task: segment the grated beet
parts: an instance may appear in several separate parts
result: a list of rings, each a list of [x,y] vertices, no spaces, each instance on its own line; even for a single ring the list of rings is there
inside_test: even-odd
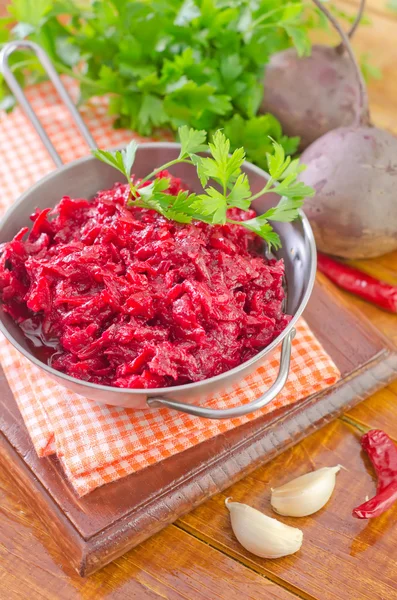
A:
[[[99,192],[94,200],[63,198],[54,209],[37,210],[32,216],[33,226],[21,230],[12,241],[3,245],[0,263],[0,295],[4,308],[20,326],[41,358],[45,357],[54,368],[85,381],[126,388],[153,388],[199,381],[219,374],[241,364],[265,347],[285,328],[291,317],[282,312],[284,262],[264,259],[260,237],[236,225],[212,226],[200,222],[184,225],[169,221],[154,211],[127,207],[128,185],[116,184],[113,189]],[[229,216],[237,220],[252,218],[254,213],[233,209]],[[172,178],[171,193],[175,194],[184,186],[179,179]],[[170,176],[165,171],[158,176]]]

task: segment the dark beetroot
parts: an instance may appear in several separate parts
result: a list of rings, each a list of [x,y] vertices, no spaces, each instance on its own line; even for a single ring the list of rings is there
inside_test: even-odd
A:
[[[272,55],[265,69],[264,96],[261,107],[262,112],[268,112],[276,116],[282,125],[283,130],[287,135],[301,137],[300,148],[304,149],[315,140],[327,132],[336,128],[353,124],[359,114],[360,91],[356,81],[355,69],[343,44],[335,47],[315,44],[312,48],[309,56],[299,56],[295,48],[290,48]],[[365,0],[361,0],[355,20],[348,34],[351,38],[359,24],[364,10]]]
[[[272,56],[265,72],[265,87],[262,111],[272,113],[282,124],[283,132],[289,136],[300,136],[300,149],[305,148],[320,136],[337,127],[350,125],[355,119],[359,94],[354,76],[354,69],[348,56],[337,52],[336,48],[323,45],[313,45],[310,56],[299,57],[295,49],[291,48]]]
[[[397,138],[392,134],[371,125],[369,118],[367,90],[348,38],[341,28],[338,22],[321,0],[313,0],[339,34],[353,67],[360,96],[356,122],[348,127],[340,127],[325,134],[312,143],[302,154],[301,160],[307,167],[299,176],[302,181],[316,190],[315,196],[306,200],[305,211],[312,225],[318,248],[323,252],[354,259],[375,257],[397,249],[397,213],[395,192],[397,181]]]
[[[10,242],[3,245],[0,263],[0,295],[4,308],[17,322],[35,346],[44,345],[52,367],[76,378],[100,384],[129,388],[152,388],[182,384],[206,379],[238,366],[264,348],[285,328],[291,317],[283,313],[283,262],[264,258],[260,237],[236,225],[212,226],[199,222],[183,225],[167,220],[155,211],[127,207],[128,185],[117,184],[113,189],[99,192],[94,200],[63,198],[55,208],[35,212],[32,229],[25,228]],[[233,209],[232,218],[239,220],[252,218],[253,213]],[[182,187],[180,180],[173,178],[170,192],[174,194]]]
[[[301,180],[315,188],[316,194],[314,198],[308,198],[305,202],[305,213],[310,220],[318,247],[321,251],[337,256],[356,259],[378,256],[397,249],[397,205],[395,192],[397,184],[397,140],[391,133],[368,126],[339,128],[324,135],[305,150],[301,159],[307,166],[306,171],[299,176]]]

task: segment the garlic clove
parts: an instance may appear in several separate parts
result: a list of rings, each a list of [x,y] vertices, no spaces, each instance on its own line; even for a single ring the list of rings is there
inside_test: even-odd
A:
[[[340,470],[342,466],[338,465],[334,467],[326,467],[310,472],[291,481],[276,489],[272,489],[271,504],[274,511],[281,515],[295,517],[303,517],[313,514],[322,508],[329,500],[335,487],[336,481],[336,475]]]
[[[260,557],[273,559],[293,554],[301,548],[303,537],[302,531],[296,528],[288,526],[273,518],[267,516],[255,509],[245,504],[234,502],[230,502],[228,498],[225,503],[230,513],[231,523],[233,531],[238,541],[247,550]]]

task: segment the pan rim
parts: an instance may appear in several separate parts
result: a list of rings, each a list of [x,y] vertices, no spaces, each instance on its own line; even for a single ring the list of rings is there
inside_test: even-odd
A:
[[[213,377],[196,382],[175,386],[159,388],[121,388],[92,383],[70,376],[51,367],[34,356],[34,354],[24,349],[8,331],[0,314],[0,331],[11,344],[26,358],[38,368],[42,369],[53,377],[59,378],[73,384],[77,384],[96,391],[135,395],[158,396],[164,394],[170,395],[174,392],[192,392],[207,385],[220,383],[232,376],[251,367],[256,363],[260,362],[280,344],[295,325],[302,314],[308,302],[312,292],[315,280],[317,261],[316,246],[313,232],[308,219],[300,209],[300,217],[304,233],[304,238],[308,241],[310,254],[310,273],[304,294],[299,305],[287,327],[275,338],[271,344],[247,361],[233,368]],[[8,209],[0,220],[0,232],[12,216],[23,204],[27,197],[39,189],[45,183],[57,178],[60,174],[72,169],[78,165],[96,161],[95,156],[85,156],[56,169],[42,178],[20,196]],[[180,144],[173,142],[147,142],[138,144],[138,149],[145,149],[160,148],[176,150],[180,148]],[[247,161],[243,164],[251,171],[261,176],[270,177],[264,170]],[[112,149],[119,149],[125,146],[119,146]]]

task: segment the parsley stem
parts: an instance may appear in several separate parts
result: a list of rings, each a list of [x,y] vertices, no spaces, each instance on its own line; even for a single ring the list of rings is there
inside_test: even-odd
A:
[[[141,184],[151,179],[157,175],[160,172],[167,169],[172,166],[180,163],[193,164],[191,160],[189,159],[185,159],[177,158],[155,169],[141,180],[140,184]]]
[[[132,180],[129,180],[129,185],[131,194],[136,200],[137,196],[137,190],[136,186],[132,183]]]
[[[19,61],[10,66],[11,71],[14,72],[14,71],[19,69],[20,68],[25,68],[30,65],[31,65],[36,63],[34,62],[38,60],[34,58],[30,58],[28,59]]]
[[[263,189],[254,195],[249,198],[250,203],[251,202],[269,191],[274,182],[274,179],[271,177],[267,182]]]
[[[87,85],[97,89],[103,94],[110,91],[107,89],[98,82],[91,79],[68,67],[57,61],[52,61],[57,70],[62,73],[68,75],[73,78]]]

